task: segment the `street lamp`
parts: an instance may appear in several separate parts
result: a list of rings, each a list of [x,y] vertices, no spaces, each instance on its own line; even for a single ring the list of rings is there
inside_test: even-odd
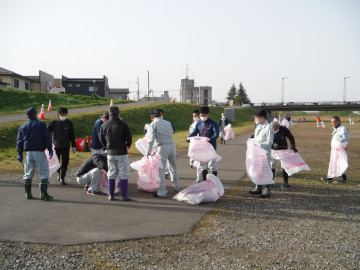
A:
[[[281,104],[284,105],[284,80],[288,78],[287,77],[283,77],[282,79],[282,83],[281,96]]]
[[[343,98],[343,102],[346,103],[346,80],[351,77],[346,77],[345,75],[344,80],[344,87]]]

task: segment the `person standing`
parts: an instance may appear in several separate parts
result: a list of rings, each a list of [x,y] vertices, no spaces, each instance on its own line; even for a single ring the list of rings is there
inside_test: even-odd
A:
[[[271,167],[271,148],[273,144],[274,138],[274,131],[272,126],[266,118],[266,111],[264,110],[260,110],[254,114],[255,120],[257,126],[255,130],[254,139],[258,141],[260,145],[260,147],[266,150],[267,152],[266,156],[270,169]],[[251,194],[261,194],[261,197],[264,198],[270,197],[270,185],[265,185],[264,187],[264,191],[262,194],[262,185],[256,185],[255,189],[248,192]]]
[[[216,151],[216,141],[219,136],[219,127],[217,123],[213,120],[209,118],[210,114],[209,106],[204,106],[200,108],[200,121],[196,125],[193,131],[189,135],[190,138],[199,134],[200,136],[209,138],[211,143]],[[205,181],[209,168],[213,175],[217,176],[218,167],[217,169],[217,160],[213,159],[208,162],[200,162],[200,167],[197,171],[197,178]]]
[[[58,118],[50,122],[48,126],[49,133],[53,132],[53,142],[55,146],[55,151],[60,161],[61,158],[61,166],[58,171],[59,176],[59,180],[62,185],[66,185],[65,178],[69,161],[70,142],[72,146],[72,152],[75,153],[76,149],[75,136],[73,124],[67,117],[68,113],[68,109],[65,107],[59,107],[57,116]]]
[[[149,127],[148,132],[148,138],[147,151],[148,155],[151,155],[152,149],[156,147],[156,152],[160,157],[162,162],[163,168],[159,168],[159,174],[160,180],[158,190],[153,196],[158,197],[165,198],[167,194],[165,175],[165,168],[168,163],[172,185],[175,191],[179,191],[179,179],[176,164],[176,147],[173,136],[173,130],[172,126],[170,122],[161,118],[159,109],[152,109],[150,115],[152,122]]]
[[[274,138],[273,143],[271,149],[278,150],[284,150],[288,149],[287,141],[287,137],[290,143],[291,147],[291,148],[294,152],[298,152],[295,146],[295,141],[293,136],[289,129],[284,126],[280,126],[280,123],[277,121],[273,121],[272,124],[274,131]],[[291,187],[289,183],[288,182],[288,175],[284,169],[282,169],[284,182],[284,186],[287,187]],[[273,158],[271,158],[271,168],[274,176],[275,176],[276,170],[277,161]]]
[[[224,129],[229,123],[229,122],[224,113],[222,113],[221,117],[218,122],[219,129],[220,135],[220,144],[226,143],[225,137],[226,133]]]
[[[334,129],[332,133],[331,147],[335,146],[339,143],[347,145],[349,141],[350,137],[348,128],[342,125],[338,116],[333,116],[331,119],[331,123]],[[347,170],[344,171],[342,175],[342,179],[334,182],[338,183],[347,183],[347,178],[346,174]],[[326,177],[328,178],[320,178],[330,184],[332,183],[333,178],[332,178]]]
[[[107,150],[108,172],[109,197],[107,198],[111,201],[114,201],[115,184],[115,180],[118,176],[120,179],[120,188],[123,201],[131,201],[131,198],[127,196],[128,188],[128,179],[130,175],[130,168],[127,149],[130,149],[132,142],[132,135],[127,124],[120,119],[120,110],[117,106],[110,107],[109,120],[100,127],[100,142],[105,146]]]
[[[109,120],[109,112],[105,112],[100,119],[97,120],[94,125],[92,135],[91,152],[93,155],[96,154],[104,154],[104,145],[102,145],[99,138],[100,138],[100,128],[102,124]]]
[[[85,189],[88,195],[92,195],[99,194],[98,189],[100,177],[101,170],[108,171],[107,157],[106,154],[94,154],[87,159],[81,166],[78,170],[76,174],[77,178],[77,182],[82,185],[85,185]]]
[[[316,117],[316,122],[318,129],[320,126],[321,120],[318,114]]]
[[[50,196],[47,192],[49,173],[49,166],[44,150],[48,148],[50,160],[52,158],[53,154],[51,137],[45,123],[38,120],[37,117],[37,112],[35,108],[28,108],[26,111],[28,121],[19,128],[17,138],[17,144],[18,160],[22,165],[23,161],[23,151],[26,151],[24,170],[24,178],[23,176],[26,194],[26,199],[32,199],[33,197],[31,192],[32,180],[34,176],[36,167],[37,167],[40,175],[40,181],[39,186],[41,194],[40,195],[42,200],[52,200],[54,196]]]
[[[189,134],[193,131],[198,121],[200,120],[199,115],[200,114],[199,110],[194,110],[192,115],[193,117],[193,121],[189,128]],[[195,161],[190,158],[190,167],[193,168],[194,162]],[[198,178],[197,181],[198,183]]]

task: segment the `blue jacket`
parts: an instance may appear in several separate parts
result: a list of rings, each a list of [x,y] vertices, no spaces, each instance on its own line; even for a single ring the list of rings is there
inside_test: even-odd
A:
[[[219,136],[219,127],[217,123],[213,120],[208,118],[205,122],[199,121],[197,123],[195,127],[191,133],[190,132],[189,137],[191,137],[195,136],[199,134],[201,136],[206,137],[210,139],[210,143],[212,144],[215,150],[216,150],[216,141]],[[204,136],[203,132],[204,126],[205,125],[206,132]]]
[[[104,148],[103,144],[100,141],[100,128],[103,123],[101,119],[98,119],[95,123],[93,129],[92,135],[92,139],[91,148],[94,149],[100,149]]]
[[[48,129],[45,123],[36,119],[29,119],[26,123],[21,126],[18,131],[17,142],[17,153],[21,154],[25,151],[43,151],[47,148],[48,149],[52,149],[52,140]]]

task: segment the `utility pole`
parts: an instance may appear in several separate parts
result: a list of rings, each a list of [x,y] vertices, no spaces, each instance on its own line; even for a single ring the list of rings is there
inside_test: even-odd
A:
[[[150,84],[149,71],[148,72],[148,101],[150,101]]]
[[[139,77],[137,77],[137,82],[138,88],[137,95],[137,99],[139,102]]]
[[[282,79],[282,83],[281,96],[281,104],[284,105],[284,80],[288,78],[287,77],[283,77]]]
[[[343,102],[345,105],[346,101],[346,80],[351,77],[346,77],[345,75],[344,80],[344,85],[343,98]]]

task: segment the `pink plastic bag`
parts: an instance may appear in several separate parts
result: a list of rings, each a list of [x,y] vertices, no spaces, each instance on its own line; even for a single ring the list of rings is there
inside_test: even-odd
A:
[[[191,204],[196,204],[208,202],[216,202],[220,197],[224,195],[224,188],[220,180],[216,176],[212,174],[207,174],[207,180],[190,186],[181,191],[173,197],[174,200],[185,201]]]
[[[324,122],[322,121],[321,120],[321,125],[324,129],[326,127]]]
[[[301,157],[299,154],[290,149],[286,150],[271,150],[273,158],[281,161],[281,168],[283,168],[289,176],[290,176],[303,170],[310,171],[309,167]]]
[[[49,157],[49,153],[47,149],[44,151],[46,155],[48,161],[49,167],[49,180],[53,174],[61,167],[60,163],[53,145],[52,144],[53,155],[51,159]]]
[[[99,191],[108,195],[110,195],[109,193],[108,178],[106,173],[103,169],[100,174],[99,187]],[[118,186],[119,182],[119,178],[116,178],[115,183],[115,190],[114,194],[116,194],[120,191]]]
[[[224,129],[226,136],[225,134],[225,138],[226,142],[228,140],[234,139],[235,137],[235,136],[231,127],[231,124],[228,124]]]
[[[138,175],[138,179],[137,183],[138,189],[147,192],[157,192],[159,183],[158,181],[152,180],[146,176],[146,175],[139,172]]]
[[[332,146],[331,152],[330,163],[329,162],[328,177],[330,178],[339,177],[346,171],[348,167],[348,163],[347,152],[345,146],[345,144],[340,144],[339,142],[339,144]]]
[[[274,184],[273,175],[266,156],[267,151],[265,149],[261,148],[259,142],[254,139],[248,139],[247,143],[246,160],[246,170],[249,177],[252,182],[257,185],[267,185]]]
[[[215,150],[206,137],[202,137],[196,136],[198,137],[190,137],[190,143],[189,147],[188,156],[193,160],[201,162],[207,162],[214,159],[218,159],[216,160],[219,161],[223,158],[217,154]]]

